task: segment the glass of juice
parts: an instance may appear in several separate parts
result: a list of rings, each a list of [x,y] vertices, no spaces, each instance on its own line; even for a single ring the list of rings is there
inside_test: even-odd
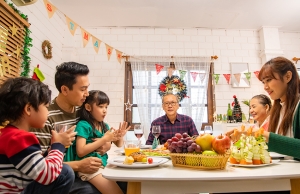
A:
[[[139,140],[125,140],[124,142],[124,146],[125,156],[127,156],[134,152],[136,152],[140,151],[140,145]]]

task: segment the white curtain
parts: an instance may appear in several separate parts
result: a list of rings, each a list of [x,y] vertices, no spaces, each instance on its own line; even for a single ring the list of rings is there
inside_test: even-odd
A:
[[[181,103],[181,113],[189,116],[193,118],[195,124],[199,132],[201,130],[202,122],[205,115],[207,119],[207,107],[204,105],[207,104],[207,89],[209,78],[211,59],[210,57],[174,57],[174,62],[177,70],[183,70],[188,71],[184,78],[186,85],[191,86],[187,89],[189,98],[185,98]],[[190,72],[196,73],[195,82]],[[175,71],[175,75],[176,73],[179,75],[178,71]]]
[[[134,95],[138,108],[139,116],[141,124],[144,125],[144,137],[147,139],[150,129],[151,122],[158,117],[164,115],[165,113],[162,108],[162,101],[160,96],[158,93],[158,88],[163,78],[168,75],[167,70],[170,65],[170,62],[174,62],[176,69],[173,74],[180,76],[178,70],[183,70],[187,72],[184,78],[183,78],[187,86],[188,97],[184,98],[180,103],[181,107],[178,112],[192,117],[198,130],[200,131],[203,117],[207,112],[205,108],[207,92],[207,88],[209,76],[210,64],[210,57],[172,57],[138,56],[129,57],[130,59],[133,78]],[[164,66],[164,67],[158,75],[156,72],[156,64]],[[199,73],[195,81],[193,79],[190,72],[194,72]],[[200,80],[200,72],[202,79]]]

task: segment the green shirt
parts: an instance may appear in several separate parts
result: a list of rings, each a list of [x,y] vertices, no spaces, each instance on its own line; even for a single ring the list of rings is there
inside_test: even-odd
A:
[[[294,138],[292,138],[273,133],[271,131],[269,138],[268,148],[269,151],[273,151],[278,153],[294,157],[296,160],[300,160],[300,108],[299,104],[297,105],[293,120],[293,130]]]
[[[95,138],[99,138],[103,137],[104,133],[102,133],[98,130],[92,128],[92,126],[86,121],[82,120],[77,123],[75,131],[77,132],[76,136],[78,136],[82,137],[86,139],[86,144],[88,144],[94,142],[92,139]],[[71,146],[68,149],[64,158],[64,161],[69,161],[80,160],[89,157],[97,157],[101,159],[102,161],[103,166],[106,166],[108,157],[107,153],[103,154],[105,155],[100,155],[99,153],[95,151],[90,153],[83,157],[79,157],[76,153],[76,139]],[[109,128],[108,124],[105,123],[107,129],[109,129]],[[95,133],[96,135],[96,136],[94,135]]]

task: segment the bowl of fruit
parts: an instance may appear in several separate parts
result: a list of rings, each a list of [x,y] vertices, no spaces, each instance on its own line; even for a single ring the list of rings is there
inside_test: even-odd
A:
[[[228,159],[230,155],[230,150],[231,140],[226,136],[222,134],[216,137],[209,134],[204,134],[197,136],[190,137],[187,133],[179,134],[181,133],[176,133],[174,137],[173,137],[167,141],[173,166],[180,167],[187,167],[201,169],[225,169]]]

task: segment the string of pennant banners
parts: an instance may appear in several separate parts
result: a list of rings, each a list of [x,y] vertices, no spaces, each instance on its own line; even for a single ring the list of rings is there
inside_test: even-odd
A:
[[[73,37],[78,26],[79,27],[81,28],[81,36],[83,43],[83,47],[85,47],[91,39],[92,41],[93,47],[96,53],[98,53],[100,46],[100,44],[103,42],[105,44],[107,57],[109,61],[113,51],[114,49],[116,52],[116,56],[119,63],[121,64],[121,60],[123,52],[118,50],[107,44],[102,41],[90,33],[80,26],[75,22],[67,16],[64,14],[66,18],[66,22],[68,26],[68,28]],[[51,18],[58,9],[51,3],[47,0],[43,0],[48,14],[48,17]]]
[[[114,49],[116,52],[116,57],[119,63],[121,64],[121,60],[123,53],[123,52],[105,43],[87,31],[81,26],[79,25],[69,17],[63,13],[64,14],[66,18],[66,22],[68,26],[70,33],[74,36],[75,32],[78,27],[80,27],[81,31],[81,36],[83,43],[83,48],[87,45],[90,40],[92,40],[93,47],[96,53],[98,54],[99,49],[102,42],[105,44],[107,57],[109,61],[113,51]],[[51,18],[57,10],[56,6],[51,3],[47,0],[43,0],[48,14],[48,17]],[[205,78],[206,73],[190,72],[194,82],[196,81],[198,74],[202,82]],[[233,74],[234,78],[239,84],[241,79],[242,73],[236,73],[238,74]],[[159,74],[164,67],[164,66],[159,64],[155,64],[157,74]],[[180,80],[184,78],[187,72],[188,71],[182,70],[178,70],[180,76]],[[220,74],[213,74],[214,79],[217,85],[220,77]],[[248,73],[243,73],[248,81],[250,82],[251,74],[251,72],[246,72]],[[223,74],[228,84],[231,78],[231,74]],[[168,68],[168,73],[170,77],[176,69]],[[259,71],[254,71],[256,72],[253,72],[256,76],[258,78]]]
[[[190,73],[192,77],[194,82],[196,81],[198,74],[201,80],[201,82],[203,82],[205,78],[205,73],[194,72],[190,72]],[[157,75],[159,74],[164,67],[164,66],[159,64],[155,64],[156,71]],[[180,76],[179,76],[181,80],[183,80],[187,72],[186,70],[178,70]],[[173,74],[175,70],[174,68],[168,68],[168,74],[170,78]]]
[[[237,83],[240,83],[240,81],[242,74],[244,74],[246,78],[248,81],[249,82],[250,82],[251,74],[251,72],[245,72],[247,73],[239,73],[233,74],[233,76]],[[231,78],[231,74],[223,74],[223,75],[225,78],[228,84],[229,84]],[[213,74],[213,78],[214,78],[216,84],[218,84],[219,78],[220,78],[220,74]],[[258,78],[259,72],[260,71],[256,71],[252,72],[254,73],[257,78]]]

